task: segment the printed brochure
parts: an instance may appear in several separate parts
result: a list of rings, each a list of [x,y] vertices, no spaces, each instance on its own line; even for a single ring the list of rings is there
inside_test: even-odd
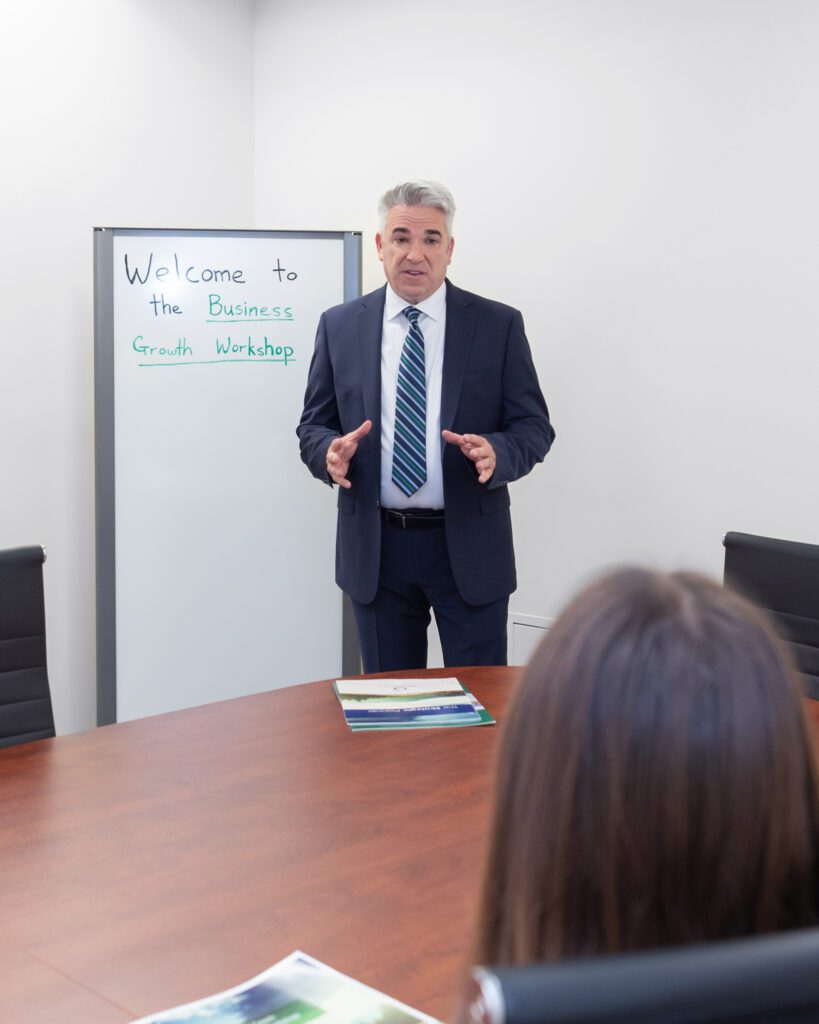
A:
[[[456,678],[430,679],[371,679],[354,678],[338,680],[333,686],[349,726],[353,731],[452,727],[494,724],[494,720],[479,701]]]
[[[274,1024],[424,1024],[439,1024],[434,1019],[407,1006],[334,970],[304,953],[296,951],[258,976],[228,991],[138,1020],[134,1024]]]

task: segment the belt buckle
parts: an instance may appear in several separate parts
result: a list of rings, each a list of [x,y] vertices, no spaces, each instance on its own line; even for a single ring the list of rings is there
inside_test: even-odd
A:
[[[399,510],[384,508],[385,518],[389,524],[396,528],[400,528],[404,530],[409,529],[408,524],[408,516]]]

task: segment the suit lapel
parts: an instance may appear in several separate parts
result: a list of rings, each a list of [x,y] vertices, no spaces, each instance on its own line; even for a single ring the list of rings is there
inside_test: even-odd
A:
[[[363,298],[364,308],[358,313],[356,322],[357,342],[360,358],[363,401],[366,418],[372,420],[374,436],[380,437],[381,382],[380,377],[381,355],[381,346],[386,286]]]
[[[445,339],[442,381],[441,414],[441,428],[452,430],[472,340],[475,322],[475,312],[467,295],[447,281],[447,301]]]

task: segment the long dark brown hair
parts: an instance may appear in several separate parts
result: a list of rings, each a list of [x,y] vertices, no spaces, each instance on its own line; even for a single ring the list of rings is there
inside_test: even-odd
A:
[[[628,569],[609,574],[588,588],[568,606],[538,649],[524,675],[503,726],[495,806],[476,947],[476,963],[513,964],[750,935],[817,923],[817,853],[819,849],[819,786],[798,687],[785,650],[761,614],[740,597],[699,576]]]

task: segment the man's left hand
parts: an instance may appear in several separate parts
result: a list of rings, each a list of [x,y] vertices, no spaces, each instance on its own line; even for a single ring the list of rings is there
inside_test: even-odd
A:
[[[459,434],[443,429],[442,436],[447,443],[457,445],[463,454],[474,463],[478,473],[478,479],[481,484],[486,483],[494,473],[496,464],[496,458],[494,448],[486,439],[478,435],[470,434]]]

